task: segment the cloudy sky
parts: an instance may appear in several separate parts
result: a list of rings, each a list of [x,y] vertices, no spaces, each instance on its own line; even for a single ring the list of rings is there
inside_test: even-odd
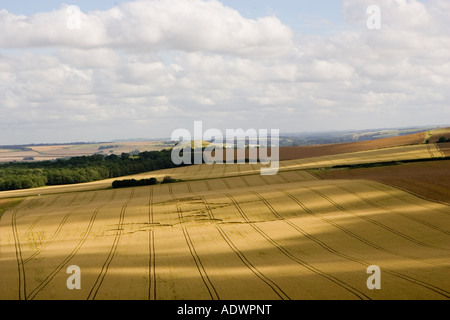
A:
[[[49,0],[41,1],[0,1],[0,144],[17,144],[86,141],[107,141],[124,138],[150,138],[169,137],[176,128],[193,129],[193,121],[202,120],[204,129],[212,128],[278,129],[282,132],[294,132],[397,127],[450,124],[450,1],[446,0],[194,0],[144,0],[130,1],[90,0],[65,2]],[[368,28],[367,21],[374,22],[376,17],[366,9],[375,3],[380,9],[380,29]]]

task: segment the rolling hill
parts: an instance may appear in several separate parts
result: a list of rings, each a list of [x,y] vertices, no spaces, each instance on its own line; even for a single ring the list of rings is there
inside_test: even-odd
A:
[[[442,197],[450,198],[448,191],[440,187],[440,177],[448,166],[448,160],[430,161],[445,156],[437,143],[424,143],[425,134],[404,138],[402,142],[392,139],[370,144],[322,147],[315,157],[306,158],[301,155],[280,162],[278,175],[260,176],[260,164],[198,165],[157,171],[133,176],[137,178],[170,176],[184,181],[170,184],[120,189],[110,189],[112,179],[76,185],[1,192],[0,243],[2,254],[0,261],[2,290],[0,298],[36,300],[45,299],[129,299],[152,300],[187,299],[203,300],[236,299],[278,300],[299,299],[421,299],[450,299],[450,284],[447,280],[450,275],[450,206],[443,201],[437,202],[401,189],[375,180],[381,177],[396,178],[395,168],[404,169],[403,176],[415,170],[422,173],[411,176],[419,185],[425,175],[429,184],[440,188]],[[338,165],[429,159],[425,162],[354,169],[332,169]],[[79,265],[82,275],[81,290],[67,290],[67,269],[70,265]],[[380,291],[367,288],[367,268],[372,265],[380,266],[382,283]]]

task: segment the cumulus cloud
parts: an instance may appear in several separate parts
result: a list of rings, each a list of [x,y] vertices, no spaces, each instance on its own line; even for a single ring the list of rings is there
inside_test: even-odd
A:
[[[369,30],[366,26],[366,8],[374,1],[358,0],[343,0],[343,12],[349,27],[322,35],[296,34],[278,18],[271,16],[253,20],[245,18],[237,11],[217,1],[152,0],[127,2],[105,11],[80,12],[80,29],[67,28],[68,8],[28,16],[19,16],[0,9],[0,113],[0,125],[9,132],[0,136],[0,144],[52,141],[108,140],[117,138],[170,136],[172,130],[192,124],[194,120],[204,120],[204,127],[279,128],[285,131],[296,131],[440,124],[450,116],[450,58],[449,6],[447,1],[385,0],[378,1],[381,11],[381,30]]]
[[[39,13],[29,17],[15,15],[4,10],[0,10],[0,46],[10,48],[20,48],[54,46],[85,48],[112,47],[134,50],[153,50],[170,49],[188,51],[206,51],[243,55],[276,55],[288,51],[292,43],[293,32],[274,17],[264,17],[254,20],[243,18],[238,11],[225,6],[217,1],[187,0],[164,0],[126,2],[107,11],[80,12],[75,16],[70,6],[64,6],[59,10],[46,13]],[[70,28],[74,18],[79,19],[78,28]]]

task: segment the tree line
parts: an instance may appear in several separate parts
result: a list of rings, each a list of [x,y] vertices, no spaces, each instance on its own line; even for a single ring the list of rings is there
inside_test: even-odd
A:
[[[114,188],[122,188],[131,187],[142,186],[155,185],[159,183],[164,184],[169,183],[180,181],[169,176],[165,176],[161,182],[157,182],[159,181],[157,179],[153,177],[148,179],[140,179],[142,180],[131,179],[117,180],[113,181],[112,186]]]
[[[142,152],[137,155],[132,157],[127,153],[122,153],[120,156],[112,154],[107,156],[99,154],[61,159],[49,161],[8,163],[0,164],[0,191],[32,188],[53,185],[71,184],[88,182],[106,179],[181,166],[184,165],[176,165],[171,161],[171,150],[164,150],[160,151],[150,151]]]

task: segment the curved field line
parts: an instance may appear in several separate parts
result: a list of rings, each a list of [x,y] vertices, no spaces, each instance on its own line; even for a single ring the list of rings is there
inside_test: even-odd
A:
[[[280,299],[285,300],[291,300],[287,294],[274,282],[255,267],[246,257],[243,252],[239,250],[236,246],[231,240],[221,226],[215,225],[220,234],[232,251],[236,254],[243,264],[272,290]],[[207,210],[210,219],[215,220],[214,215],[209,205],[204,197],[200,196],[200,197],[204,204]]]
[[[247,187],[251,187],[251,186],[245,178],[241,176],[240,178],[244,183]]]
[[[246,222],[262,236],[280,251],[284,255],[288,258],[304,267],[310,271],[328,280],[347,291],[354,295],[360,299],[370,299],[369,297],[342,281],[335,277],[320,270],[295,256],[282,246],[270,237],[262,230],[252,222],[249,219],[238,203],[230,194],[226,194],[230,199],[234,205]]]
[[[36,218],[26,231],[21,237],[21,239],[25,239],[31,232],[39,221],[46,215],[44,214]],[[59,194],[50,204],[45,207],[47,208],[54,204],[56,200],[61,196]],[[74,200],[73,198],[69,204],[70,205],[78,197],[78,193],[77,193],[74,198]]]
[[[29,227],[25,233],[21,237],[21,239],[25,239],[31,232],[39,221],[45,216],[45,214],[36,218],[33,222]],[[56,200],[60,197],[60,195],[56,197],[55,198],[49,205],[46,206],[46,209],[47,208],[54,204]],[[68,205],[70,205],[75,201],[78,196],[78,193],[77,193]]]
[[[226,178],[223,178],[222,180],[228,189],[232,189],[228,182],[227,183]]]
[[[227,244],[238,257],[243,264],[272,290],[280,299],[285,300],[291,300],[287,294],[274,282],[269,278],[259,271],[245,256],[235,245],[230,239],[223,229],[217,225],[216,227],[220,234]]]
[[[367,221],[384,229],[405,239],[409,241],[425,247],[437,249],[441,250],[445,250],[445,249],[431,245],[415,239],[403,233],[381,223],[368,217],[359,215],[351,212],[351,211],[344,208],[329,197],[321,192],[313,188],[308,188],[310,190],[326,200],[342,212],[343,212]]]
[[[107,203],[106,201],[105,203],[96,208],[93,213],[90,219],[87,227],[85,232],[77,245],[67,257],[47,276],[28,296],[31,301],[39,292],[45,288],[56,275],[76,254],[80,249],[86,240],[91,230],[97,215],[101,208],[105,206]],[[114,190],[109,201],[111,201],[115,196],[117,191]],[[96,194],[92,197],[95,198]]]
[[[395,210],[388,210],[379,205],[378,205],[365,197],[351,190],[341,186],[338,186],[338,188],[347,192],[357,197],[366,203],[371,206],[379,209],[383,211],[395,214],[414,221],[421,224],[448,235],[450,235],[450,231],[446,230],[434,225],[427,222],[421,219],[415,218],[416,217],[411,217],[403,213],[399,212]]]
[[[176,197],[174,195],[172,186],[169,184],[168,183],[168,187],[169,195],[173,198],[171,199],[176,200]]]
[[[204,182],[206,186],[208,191],[213,191],[213,190],[208,182],[209,181],[203,180],[203,182]]]
[[[40,198],[28,198],[26,199],[24,207],[21,209],[27,210],[31,210],[39,206],[43,203],[42,197],[38,197]],[[18,219],[27,213],[23,213],[25,214],[20,215],[17,217]]]
[[[182,212],[179,204],[177,201],[177,210],[184,237],[190,251],[191,255],[193,258],[199,273],[206,288],[212,300],[220,300],[217,292],[208,275],[205,270],[200,258],[197,253],[193,244],[191,238],[187,229],[184,225],[184,222]]]
[[[436,264],[420,259],[420,258],[403,254],[384,248],[378,245],[373,243],[368,240],[361,237],[335,222],[331,221],[331,220],[324,217],[316,214],[312,211],[296,198],[288,192],[284,190],[278,190],[280,191],[290,198],[302,208],[306,212],[314,216],[331,225],[344,232],[350,236],[358,240],[368,246],[377,250],[381,251],[401,257],[406,258],[417,261],[434,265]]]
[[[67,213],[63,218],[52,237],[36,251],[22,262],[25,264],[31,260],[36,256],[40,254],[44,249],[54,241],[59,234],[63,226],[69,217],[76,209]]]
[[[287,179],[286,177],[285,177],[281,174],[277,175],[283,180],[286,182],[284,183],[290,183]]]
[[[46,215],[40,215],[42,216],[38,216],[29,227],[24,234],[20,237],[22,240],[26,238],[31,232],[34,229],[35,225]]]
[[[44,249],[54,241],[59,234],[63,227],[63,226],[73,212],[81,208],[77,208],[67,213],[63,218],[52,237],[43,245],[36,251],[31,255],[23,261],[24,264],[28,262],[43,251]],[[93,196],[86,205],[87,204],[91,203],[95,198],[97,194],[97,192],[95,192]],[[75,198],[77,198],[78,194],[77,195]]]
[[[437,151],[441,154],[442,157],[445,157],[446,156],[443,151],[439,146],[437,143],[434,143],[435,146]]]
[[[381,251],[391,254],[426,263],[428,261],[424,261],[418,258],[400,254],[390,250],[386,249],[374,244],[367,240],[353,233],[345,228],[334,222],[326,218],[317,215],[296,198],[288,192],[283,190],[277,190],[283,193],[295,202],[306,212],[311,215],[315,216],[319,218],[325,222],[335,227],[354,238],[375,249]],[[383,270],[388,273],[396,276],[426,288],[445,297],[450,298],[450,292],[430,284],[423,282],[419,280],[388,269]],[[352,258],[346,255],[342,255],[342,257],[347,257],[356,262],[361,262],[365,264],[367,263],[363,261],[358,259]],[[333,249],[332,250],[337,254],[339,253]]]
[[[210,165],[211,168],[206,175],[206,178],[209,178],[211,174],[212,173],[214,168],[215,168],[216,164],[214,161],[212,164],[207,164]]]
[[[41,197],[37,199],[35,199],[29,198],[25,199],[24,204],[22,209],[25,210],[30,210],[38,206],[40,202],[44,202],[43,201]],[[20,215],[16,218],[21,218],[24,214]],[[35,205],[35,203],[38,203],[38,205]]]
[[[336,250],[330,247],[322,241],[314,237],[297,225],[281,216],[264,197],[255,192],[252,193],[257,196],[263,201],[272,213],[278,218],[283,221],[302,234],[319,245],[326,250],[333,254],[354,262],[358,263],[366,267],[367,267],[371,264],[360,259],[347,255]],[[422,283],[418,280],[404,275],[399,273],[384,269],[387,273],[391,274],[418,285],[423,286],[427,286],[428,289],[429,284]],[[433,288],[436,290],[431,290],[447,297],[446,291],[436,287]],[[437,292],[442,290],[444,292]]]
[[[197,175],[201,172],[202,168],[202,164],[197,164],[198,168],[198,170],[194,171],[196,172],[192,174]]]
[[[427,148],[427,149],[432,159],[433,158],[435,157],[431,149],[431,147],[428,143]]]
[[[263,175],[259,175],[259,178],[263,181],[265,185],[270,185],[270,184]]]
[[[355,258],[339,252],[336,250],[330,247],[322,241],[316,238],[300,227],[289,220],[280,215],[266,199],[262,196],[256,192],[251,192],[259,198],[279,220],[284,222],[303,235],[309,239],[313,241],[323,248],[331,253],[339,256],[351,261],[359,263],[367,267],[372,264],[367,263],[362,260]]]
[[[434,200],[427,199],[422,196],[400,187],[388,184],[385,182],[383,182],[375,181],[379,184],[398,189],[403,191],[404,192],[419,198],[428,202],[434,202]],[[412,204],[411,203],[407,201],[396,195],[390,193],[383,189],[376,187],[376,185],[367,183],[361,183],[364,185],[376,190],[384,193],[388,195],[392,198],[395,198],[405,203],[410,204]],[[420,207],[446,215],[450,215],[450,212],[444,212],[438,209],[432,208],[430,208],[422,204],[418,203],[414,203],[414,205],[420,206]],[[439,204],[444,205],[448,207],[450,205],[447,203],[438,202]],[[361,181],[362,182],[365,180]]]
[[[417,257],[399,253],[389,249],[385,248],[373,243],[366,239],[352,232],[346,228],[334,222],[329,219],[322,216],[316,214],[308,208],[301,202],[296,198],[288,192],[283,190],[279,190],[290,198],[300,206],[303,210],[311,215],[315,216],[327,223],[337,228],[352,237],[367,245],[368,246],[380,251],[381,251],[401,257],[410,259],[424,263],[434,265],[441,266],[441,265],[426,261]]]
[[[11,219],[14,242],[18,269],[19,300],[27,300],[26,289],[26,280],[25,271],[23,263],[22,253],[17,228],[17,209],[12,212],[12,219]]]
[[[37,207],[33,204],[37,202],[37,203],[42,202],[42,198],[34,199],[27,197],[20,203],[20,207],[15,207],[18,209],[19,209],[24,212],[20,213],[16,216],[16,220],[18,220],[20,219],[27,214],[25,211],[27,210],[31,210],[35,207]]]
[[[62,195],[57,195],[54,199],[54,200],[49,203],[46,207],[47,208],[51,207],[61,196]]]
[[[68,205],[70,206],[71,205],[78,199],[80,193],[76,193],[75,197],[72,199]]]
[[[135,188],[133,188],[128,199],[124,204],[121,209],[119,217],[119,221],[116,234],[112,245],[108,255],[96,280],[93,286],[90,291],[87,300],[94,300],[99,290],[108,271],[110,265],[117,251],[118,245],[120,241],[122,235],[123,227],[123,223],[126,209],[128,205],[133,198],[135,193]]]
[[[179,173],[181,174],[187,174],[187,172],[189,169],[190,165],[186,165],[186,169],[182,172]]]
[[[149,300],[156,300],[156,261],[154,231],[153,229],[149,229],[149,262],[148,260],[149,267],[149,283],[148,292]],[[153,204],[154,198],[153,189],[154,188],[150,187],[149,204],[149,226],[153,226],[154,221]]]
[[[225,174],[226,168],[228,164],[224,163],[223,165],[223,169],[221,175],[221,177],[225,177]]]

